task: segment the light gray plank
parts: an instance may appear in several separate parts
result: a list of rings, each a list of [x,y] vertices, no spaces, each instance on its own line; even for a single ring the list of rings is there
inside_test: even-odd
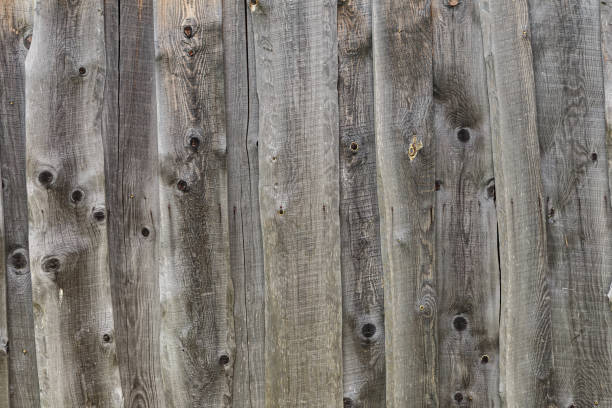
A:
[[[32,311],[31,282],[28,248],[28,224],[25,170],[25,82],[24,61],[32,40],[32,2],[28,0],[3,1],[0,5],[0,160],[1,164],[5,237],[4,248],[7,259],[6,267],[8,344],[9,357],[8,362],[11,407],[28,408],[39,405],[39,395],[34,334],[34,324]]]
[[[160,244],[161,348],[161,370],[167,407],[231,407],[234,352],[233,309],[233,287],[230,275],[227,188],[227,159],[222,34],[222,5],[220,0],[201,0],[197,1],[155,2],[156,56],[158,139],[160,162],[160,196],[161,216],[159,232]]]
[[[29,235],[38,368],[41,407],[92,406],[119,407],[123,405],[115,354],[106,226],[105,220],[104,159],[102,144],[101,117],[105,69],[102,3],[97,0],[63,4],[47,0],[37,3],[32,43],[26,62],[26,169],[29,217]]]
[[[344,380],[344,407],[384,407],[385,395],[385,380],[383,292],[376,177],[376,157],[374,127],[374,111],[371,0],[356,0],[338,3],[338,41],[339,71],[338,86],[340,133],[340,212],[343,307],[343,358]]]
[[[489,88],[489,97],[491,117],[500,248],[501,280],[500,348],[500,390],[503,407],[546,407],[550,393],[552,333],[546,245],[545,206],[542,186],[536,116],[535,94],[528,14],[527,0],[509,0],[489,1],[483,0],[481,6]]]
[[[339,215],[337,52],[337,2],[329,0],[302,2],[294,0],[261,0],[252,8],[255,37],[257,88],[259,100],[259,188],[266,286],[265,307],[265,339],[266,407],[338,407],[342,404],[341,295]]]
[[[544,2],[530,0],[531,39],[537,108],[537,118],[546,222],[550,293],[552,308],[553,392],[548,396],[556,406],[612,406],[612,316],[607,294],[612,282],[612,228],[606,152],[605,110],[599,15],[600,0],[556,0]]]
[[[610,193],[612,193],[612,2],[606,0],[600,2],[601,41],[603,64],[605,105],[606,117],[606,145],[608,164],[608,178]]]
[[[434,186],[435,173],[434,160],[436,153],[432,113],[433,91],[432,56],[433,38],[430,1],[422,0],[406,3],[393,0],[373,1],[373,24],[375,116],[378,186],[380,208],[381,242],[384,277],[386,384],[386,403],[388,407],[439,406],[437,367],[437,292],[435,287]]]
[[[259,175],[258,150],[258,102],[256,86],[254,44],[251,13],[248,8],[249,0],[224,1],[223,21],[224,35],[226,115],[228,150],[228,186],[231,268],[234,287],[234,315],[236,354],[234,365],[233,394],[234,407],[260,408],[264,406],[264,366],[264,276],[258,189]]]
[[[434,74],[434,126],[436,137],[436,211],[436,267],[439,297],[438,305],[439,361],[439,385],[440,407],[466,403],[471,407],[499,407],[498,385],[499,377],[499,309],[500,295],[495,194],[486,75],[480,25],[478,1],[465,0],[453,6],[446,2],[438,1],[432,3],[434,34],[433,70]]]

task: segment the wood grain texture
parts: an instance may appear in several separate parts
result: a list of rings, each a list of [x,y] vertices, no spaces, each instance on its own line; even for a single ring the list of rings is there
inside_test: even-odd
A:
[[[436,204],[435,208],[436,242],[436,269],[439,292],[444,295],[438,297],[439,379],[440,406],[451,406],[466,401],[472,407],[499,407],[498,385],[499,375],[499,308],[500,296],[494,180],[486,77],[478,3],[472,0],[466,0],[450,8],[446,0],[432,2],[434,33],[433,69],[434,75],[434,126],[436,137]]]
[[[28,224],[26,182],[25,175],[25,68],[24,61],[31,42],[32,20],[32,2],[28,0],[7,0],[0,3],[0,161],[1,165],[5,240],[3,250],[6,254],[6,293],[9,354],[8,364],[11,407],[26,408],[39,405],[39,392],[36,359],[31,291],[31,280],[28,249]]]
[[[0,195],[0,405],[8,408],[10,403],[9,388],[9,364],[8,347],[9,343],[8,332],[7,293],[6,286],[6,263],[4,216],[2,203],[3,199]],[[0,178],[1,180],[1,171]]]
[[[608,165],[608,178],[610,193],[612,195],[612,2],[607,1],[600,1],[600,15],[601,37],[601,43],[603,63],[604,83],[605,106],[606,116],[606,145]],[[612,202],[609,203],[612,207]]]
[[[551,384],[551,361],[552,333],[546,245],[545,203],[542,186],[536,115],[536,105],[527,0],[498,0],[483,5],[487,23],[485,46],[490,47],[485,53],[492,53],[488,66],[493,144],[500,248],[501,279],[500,364],[500,389],[503,405],[510,407],[547,407]]]
[[[437,292],[435,284],[434,190],[435,170],[434,161],[436,150],[433,125],[433,74],[432,69],[433,35],[430,1],[422,0],[405,3],[391,0],[373,1],[373,21],[375,120],[379,204],[380,202],[381,243],[384,277],[386,384],[386,407],[438,407],[440,402],[437,380]]]
[[[561,407],[573,405],[583,407],[612,405],[612,315],[607,295],[612,281],[612,228],[606,152],[605,110],[599,15],[600,0],[557,0],[544,3],[530,0],[531,41],[537,106],[537,121],[542,171],[543,192],[545,196],[548,266],[550,273],[550,293],[552,308],[553,392],[549,395],[552,403]]]
[[[356,407],[379,407],[385,405],[384,306],[376,177],[376,157],[374,127],[374,102],[372,46],[372,2],[368,0],[352,0],[340,4],[338,10],[338,51],[339,71],[338,86],[340,135],[340,215],[343,311],[343,358],[344,404]]]
[[[228,155],[228,188],[231,268],[234,287],[234,318],[236,353],[234,364],[233,397],[233,407],[260,408],[264,406],[265,367],[264,356],[264,276],[258,188],[259,176],[258,147],[258,101],[256,89],[254,44],[251,12],[247,8],[248,0],[224,1],[223,19],[225,68],[225,89]]]
[[[234,352],[233,307],[234,303],[230,267],[228,223],[227,161],[222,31],[222,5],[220,0],[169,2],[158,0],[155,5],[158,141],[160,160],[160,204],[162,209],[159,233],[161,262],[160,277],[161,312],[161,366],[167,407],[231,407]]]
[[[107,80],[104,92],[105,105],[103,110],[106,169],[106,190],[108,207],[109,253],[117,353],[119,361],[125,408],[165,407],[161,378],[160,352],[159,235],[159,194],[154,59],[153,0],[134,2],[104,1],[107,73]]]
[[[113,324],[105,217],[104,160],[102,145],[101,115],[105,71],[102,3],[96,0],[77,3],[39,2],[36,9],[32,45],[26,61],[26,171],[28,195],[30,256],[32,269],[33,305],[36,328],[36,346],[40,387],[40,403],[42,407],[77,406],[121,407],[123,403],[113,341]]]
[[[259,100],[259,188],[266,286],[265,294],[265,339],[266,407],[339,407],[342,403],[342,322],[340,259],[338,146],[337,41],[337,2],[329,0],[302,2],[294,0],[261,0],[252,8],[255,37],[257,88]]]

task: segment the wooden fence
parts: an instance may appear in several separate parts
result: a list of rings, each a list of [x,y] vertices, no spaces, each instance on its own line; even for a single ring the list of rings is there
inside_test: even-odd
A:
[[[612,113],[612,1],[589,0],[0,0],[0,156],[2,184],[0,215],[0,353],[0,407],[246,407],[531,407],[554,408],[612,407],[612,218],[609,181]]]

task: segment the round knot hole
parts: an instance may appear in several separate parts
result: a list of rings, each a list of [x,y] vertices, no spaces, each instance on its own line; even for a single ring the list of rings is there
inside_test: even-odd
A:
[[[358,151],[359,147],[358,143],[354,141],[350,143],[350,150],[354,153]]]
[[[464,397],[463,397],[462,393],[458,392],[454,394],[454,399],[457,403],[461,403],[462,402]]]
[[[111,341],[111,336],[109,334],[105,333],[102,337],[103,342],[106,343],[110,343]]]
[[[72,202],[75,203],[81,202],[84,196],[84,195],[83,191],[79,189],[75,189],[71,194],[70,197]]]
[[[230,360],[229,356],[225,355],[221,355],[219,359],[219,364],[223,366],[227,365],[228,364]]]
[[[470,139],[470,134],[469,130],[463,128],[458,131],[457,136],[459,141],[465,143],[469,141]]]
[[[367,323],[362,326],[362,330],[361,331],[363,336],[367,338],[369,338],[373,337],[376,332],[376,326],[371,323]]]
[[[13,254],[12,254],[9,259],[9,263],[14,269],[21,270],[25,269],[27,265],[27,259],[23,253],[21,252],[17,252]]]
[[[189,146],[190,146],[192,150],[197,151],[200,145],[200,139],[196,137],[191,137],[189,140]]]
[[[591,160],[593,161],[597,161],[598,157],[597,153],[593,152],[591,155]]]
[[[146,238],[147,237],[150,235],[150,231],[147,227],[143,227],[141,230],[141,232],[142,236]]]
[[[52,184],[54,180],[54,176],[51,172],[47,170],[44,170],[40,172],[38,176],[38,180],[42,186],[47,187],[47,188]]]
[[[92,215],[95,221],[101,222],[105,220],[106,216],[105,211],[101,209],[97,209],[95,210],[94,210]]]
[[[177,187],[179,191],[185,192],[188,190],[188,186],[186,181],[184,180],[179,180],[177,183]]]
[[[191,25],[188,25],[183,28],[183,32],[186,38],[192,38],[193,34],[193,30]]]
[[[87,72],[85,67],[80,67],[78,70],[80,76],[82,77],[86,75],[86,71]]]
[[[467,327],[468,323],[464,316],[456,316],[453,321],[453,324],[454,328],[458,331],[464,331]]]
[[[481,363],[483,364],[487,364],[489,361],[489,356],[485,354],[481,356]]]
[[[42,266],[44,271],[48,273],[54,273],[58,271],[60,267],[60,262],[58,258],[53,257],[44,261]]]
[[[353,403],[351,398],[346,397],[344,398],[343,399],[343,407],[346,408],[351,408],[353,407]]]

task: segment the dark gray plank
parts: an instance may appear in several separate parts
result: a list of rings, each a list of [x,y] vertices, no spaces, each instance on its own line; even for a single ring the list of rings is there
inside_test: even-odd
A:
[[[105,86],[104,128],[106,169],[106,190],[108,207],[109,251],[117,354],[120,367],[125,408],[164,407],[159,354],[160,321],[159,298],[159,193],[154,64],[153,0],[145,0],[137,2],[104,1],[106,43],[107,79]]]
[[[600,0],[556,0],[544,2],[530,0],[530,17],[537,109],[537,118],[545,209],[547,213],[546,227],[552,313],[553,384],[554,390],[548,397],[556,406],[612,406],[612,318],[609,301],[606,297],[612,281],[612,226],[606,152],[605,110],[599,16]]]
[[[330,0],[303,2],[295,0],[261,1],[252,8],[254,29],[259,110],[259,188],[266,286],[265,305],[265,339],[266,407],[326,407],[342,405],[341,296],[339,212],[337,54],[337,2]]]
[[[225,89],[228,155],[228,191],[231,267],[234,290],[234,323],[236,344],[233,385],[233,407],[259,408],[264,406],[264,334],[264,278],[258,189],[259,177],[258,148],[258,104],[255,74],[255,60],[251,13],[248,8],[249,0],[224,1],[223,15],[225,70]]]
[[[384,407],[385,395],[385,380],[383,292],[376,177],[376,157],[374,127],[374,109],[371,0],[356,0],[338,3],[338,39],[339,71],[338,86],[340,135],[340,213],[343,304],[343,342],[344,402],[346,406],[365,407]]]
[[[222,34],[222,5],[220,0],[155,2],[158,139],[160,162],[160,196],[161,216],[159,234],[160,239],[161,353],[161,370],[167,407],[213,407],[230,406],[232,398],[232,383],[234,354],[233,309],[233,287],[230,276],[227,188],[227,159]]]
[[[103,18],[98,0],[89,0],[78,3],[39,2],[35,12],[33,39],[26,63],[26,172],[28,193],[29,233],[33,293],[32,297],[36,328],[36,344],[41,407],[92,406],[122,407],[120,380],[113,343],[113,323],[105,216],[104,163],[101,123],[102,100],[105,72]]]
[[[434,160],[436,152],[433,125],[433,82],[432,67],[433,37],[430,1],[420,0],[408,3],[392,0],[373,1],[373,22],[375,111],[378,190],[380,206],[381,242],[384,276],[386,356],[386,402],[388,407],[419,406],[439,406],[437,368],[437,292],[435,287],[434,186],[435,175]]]
[[[483,0],[482,5],[484,40],[486,46],[491,126],[492,132],[500,248],[501,280],[500,348],[500,394],[505,407],[547,407],[551,383],[551,361],[552,333],[546,245],[545,204],[542,186],[536,116],[535,90],[529,28],[527,0]]]
[[[497,226],[486,73],[484,63],[478,4],[475,0],[465,0],[452,7],[444,0],[431,3],[434,28],[434,126],[436,137],[436,208],[435,213],[436,235],[436,267],[438,291],[444,295],[438,297],[439,369],[439,386],[440,406],[450,406],[465,402],[471,407],[499,407],[498,385],[499,377],[499,309],[500,295],[497,244]]]
[[[32,39],[31,32],[32,2],[24,0],[3,1],[0,5],[0,161],[1,165],[5,240],[3,249],[7,257],[6,271],[9,357],[8,364],[11,407],[28,408],[39,405],[39,396],[32,308],[31,287],[28,248],[28,224],[25,171],[25,83],[24,60]]]
[[[2,205],[3,198],[0,195],[0,405],[8,408],[10,399],[9,392],[9,369],[8,346],[9,342],[8,335],[7,291],[6,284],[6,268],[5,235],[3,206]],[[1,172],[0,177],[1,180]]]

